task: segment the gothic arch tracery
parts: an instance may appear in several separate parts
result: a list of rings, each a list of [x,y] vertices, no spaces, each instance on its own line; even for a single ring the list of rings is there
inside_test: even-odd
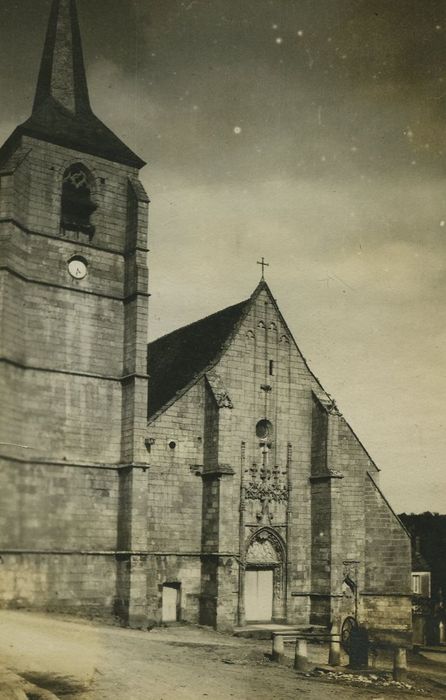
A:
[[[246,551],[246,559],[248,563],[269,564],[274,564],[278,565],[283,563],[285,556],[285,546],[280,536],[275,531],[270,528],[262,528],[254,533],[247,542]]]
[[[91,237],[94,233],[94,227],[91,221],[91,217],[97,208],[97,206],[93,199],[94,181],[89,169],[81,163],[75,163],[66,168],[62,180],[61,213],[61,226],[63,230],[74,231],[79,231],[87,234]]]

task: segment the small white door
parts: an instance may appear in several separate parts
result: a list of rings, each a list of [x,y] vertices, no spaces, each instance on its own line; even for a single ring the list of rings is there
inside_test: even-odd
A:
[[[271,621],[273,609],[273,569],[261,569],[251,570],[247,569],[245,573],[245,616],[247,621],[260,621],[264,622]]]
[[[176,622],[178,618],[178,602],[179,590],[178,586],[164,584],[162,594],[162,622]]]

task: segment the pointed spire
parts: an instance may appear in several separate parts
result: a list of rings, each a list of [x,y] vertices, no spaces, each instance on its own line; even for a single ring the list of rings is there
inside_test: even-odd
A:
[[[0,149],[0,161],[3,153],[14,147],[15,141],[22,134],[85,153],[96,155],[114,162],[140,168],[146,164],[106,126],[94,114],[90,105],[76,3],[76,0],[53,0],[33,108],[31,117],[22,124],[18,126],[6,143]]]
[[[49,99],[53,99],[70,112],[74,114],[91,111],[82,49],[81,38],[76,4],[76,0],[53,0],[35,98],[33,111],[37,110]]]

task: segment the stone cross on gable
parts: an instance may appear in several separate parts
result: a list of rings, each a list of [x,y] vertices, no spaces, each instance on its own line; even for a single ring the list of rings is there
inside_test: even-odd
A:
[[[257,262],[258,265],[261,265],[262,269],[262,274],[261,279],[264,280],[265,278],[264,273],[265,275],[265,267],[269,267],[269,263],[265,262],[265,258],[263,257],[260,259],[262,260]]]

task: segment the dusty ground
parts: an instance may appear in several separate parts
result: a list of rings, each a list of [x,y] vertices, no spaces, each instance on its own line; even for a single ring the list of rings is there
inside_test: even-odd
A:
[[[385,700],[392,698],[406,700],[422,697],[445,698],[446,691],[432,688],[424,695],[408,691],[352,687],[342,684],[297,676],[293,669],[274,665],[264,657],[270,650],[270,643],[234,638],[205,629],[181,627],[140,632],[75,620],[70,620],[22,612],[0,611],[0,662],[36,683],[53,691],[62,699],[72,700],[194,700],[207,697],[211,700],[295,700],[302,697],[308,700],[356,699]],[[317,664],[325,661],[326,649],[310,648],[310,656]]]

